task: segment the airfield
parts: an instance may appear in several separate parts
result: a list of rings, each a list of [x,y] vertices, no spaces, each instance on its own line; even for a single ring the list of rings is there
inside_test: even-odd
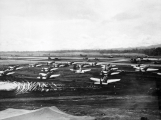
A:
[[[27,90],[26,89],[14,91],[16,90],[0,90],[0,111],[10,108],[31,110],[35,110],[45,107],[55,106],[60,110],[72,115],[81,116],[89,116],[93,117],[98,120],[140,120],[142,116],[142,118],[148,118],[148,120],[160,120],[161,108],[161,76],[156,73],[161,73],[161,64],[154,64],[151,62],[147,62],[143,63],[159,70],[156,72],[141,72],[137,71],[130,65],[136,65],[130,62],[130,58],[120,57],[107,58],[105,57],[100,57],[96,60],[95,57],[89,57],[88,61],[80,57],[58,57],[58,59],[53,59],[56,58],[52,56],[50,60],[46,57],[13,57],[5,59],[0,60],[0,70],[3,70],[12,65],[20,65],[24,69],[16,70],[14,74],[10,76],[0,76],[0,80],[4,82],[13,82],[27,84],[38,84],[40,88],[32,90],[33,89]],[[74,66],[71,64],[66,67],[60,67],[54,71],[54,74],[60,74],[60,76],[53,79],[37,79],[38,74],[41,72],[42,67],[48,67],[46,63],[50,61],[56,61],[54,63],[74,62],[77,64],[92,62],[97,62],[97,66],[89,66],[83,69],[90,69],[92,70],[82,74],[80,73],[75,73],[69,70]],[[101,64],[110,64],[115,65],[120,70],[121,70],[120,74],[114,76],[110,76],[110,78],[116,78],[121,79],[120,81],[107,84],[109,85],[95,85],[93,81],[90,80],[91,77],[100,78]],[[28,67],[30,63],[31,65],[36,63],[42,64],[41,67]]]

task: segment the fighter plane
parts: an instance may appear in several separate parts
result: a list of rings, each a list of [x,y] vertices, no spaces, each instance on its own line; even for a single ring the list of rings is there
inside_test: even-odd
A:
[[[76,62],[72,64],[76,64],[80,67],[81,65],[82,68],[86,67],[90,67],[98,65],[97,64],[97,62]]]
[[[46,63],[48,64],[46,65],[51,65],[56,62],[54,61],[50,61]]]
[[[43,65],[41,64],[29,64],[29,67],[41,67]]]
[[[52,66],[57,68],[60,67],[66,67],[70,65],[67,63],[56,63]]]
[[[103,74],[108,76],[111,75],[116,75],[120,73],[121,72],[123,71],[119,70],[121,71],[115,70],[111,70],[111,69],[107,71],[100,71],[104,73]]]
[[[19,70],[23,68],[23,67],[18,66],[20,65],[16,65],[14,66],[9,66],[8,69],[11,70]]]
[[[74,65],[72,70],[71,68],[70,70],[75,72],[76,73],[84,73],[90,71],[92,70],[90,69],[88,69],[82,70],[81,65],[78,70],[76,65]]]
[[[110,83],[117,82],[121,80],[122,79],[109,79],[109,77],[107,76],[102,77],[104,78],[90,78],[90,80],[94,81],[94,84],[97,85],[108,85]]]
[[[144,67],[147,65],[141,64],[137,64],[135,65],[131,65],[133,68]]]
[[[6,69],[8,70],[0,71],[0,76],[6,76],[14,74],[16,72],[12,72],[14,71],[12,70]]]
[[[65,64],[72,65],[74,62],[73,61],[69,62],[71,61],[67,62],[69,61],[57,61],[54,63],[59,64]]]
[[[135,69],[135,71],[146,72],[151,72],[158,71],[160,69],[150,68],[150,65],[146,66],[148,65],[144,66],[134,67]]]
[[[89,64],[91,66],[96,66],[97,64],[97,62],[89,62],[91,63],[86,63]]]
[[[90,67],[90,64],[87,64],[83,63],[85,64],[80,64],[77,66],[86,67]]]
[[[47,79],[54,78],[60,76],[60,74],[53,74],[53,72],[49,72],[47,73],[39,73],[39,77],[36,78],[39,79]]]
[[[46,72],[50,72],[58,69],[59,68],[50,67],[48,68],[42,68],[41,71]]]
[[[102,65],[102,71],[105,73],[107,73],[107,71],[112,70],[117,70],[119,69],[114,67],[117,65],[113,65],[110,64],[106,65]]]

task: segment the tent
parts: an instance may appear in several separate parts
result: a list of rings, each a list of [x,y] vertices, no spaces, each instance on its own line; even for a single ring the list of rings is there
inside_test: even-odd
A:
[[[54,107],[46,107],[35,110],[28,110],[18,109],[14,109],[10,108],[3,111],[0,111],[0,120],[94,120],[94,117],[86,116],[78,116],[70,115],[61,111],[57,108],[53,106]]]

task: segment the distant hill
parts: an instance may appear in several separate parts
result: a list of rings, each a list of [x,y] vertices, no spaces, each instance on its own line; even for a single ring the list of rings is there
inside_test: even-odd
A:
[[[154,48],[161,47],[161,44],[155,44],[157,45],[153,45],[141,47],[138,48],[147,48],[145,49],[150,48]]]
[[[144,46],[135,47],[121,48],[114,48],[111,50],[125,50],[138,49],[147,49],[154,48],[161,47],[161,44],[155,44],[157,45]]]

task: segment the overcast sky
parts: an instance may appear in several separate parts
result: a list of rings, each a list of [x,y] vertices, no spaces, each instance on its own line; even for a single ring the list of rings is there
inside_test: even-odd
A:
[[[20,51],[25,51],[32,50],[30,51],[41,50],[80,49],[106,49],[113,48],[130,47],[143,46],[161,43],[161,0],[0,0],[0,51],[9,51],[13,50]]]

